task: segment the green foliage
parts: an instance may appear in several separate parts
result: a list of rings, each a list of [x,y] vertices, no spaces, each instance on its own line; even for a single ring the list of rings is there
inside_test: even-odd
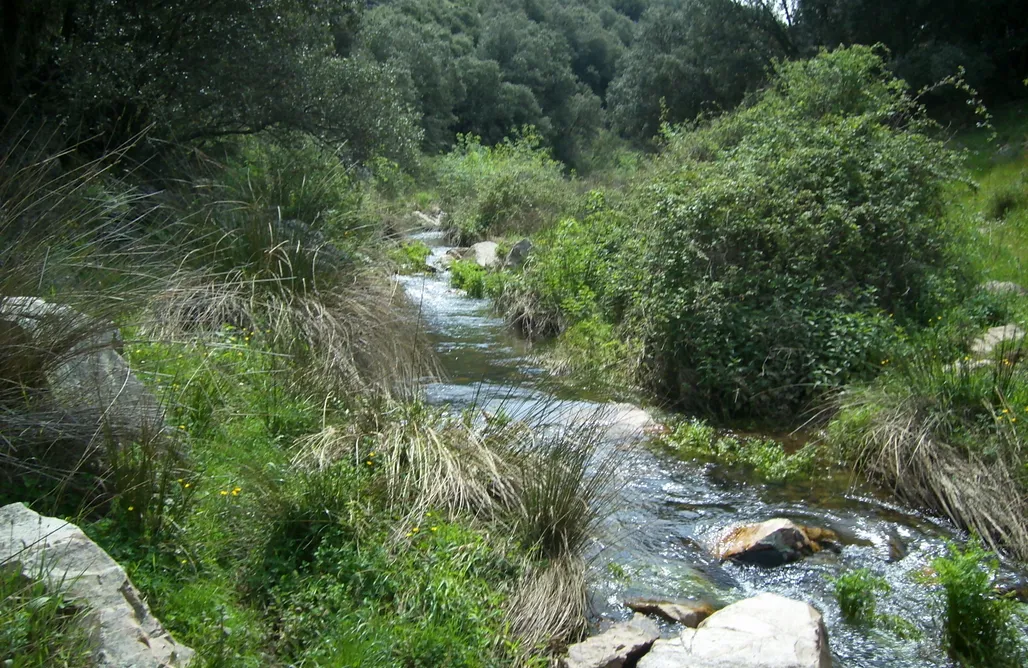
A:
[[[943,615],[943,637],[947,652],[964,666],[983,667],[1023,666],[1027,651],[1019,635],[1025,620],[1015,601],[998,598],[992,588],[992,580],[998,568],[998,563],[992,554],[984,550],[979,542],[973,540],[962,548],[954,544],[949,545],[947,556],[935,559],[932,563],[936,581],[940,586],[940,603]]]
[[[427,261],[431,253],[431,249],[425,243],[416,241],[403,241],[389,251],[389,255],[400,273],[420,273],[430,270]]]
[[[81,611],[59,594],[46,591],[44,585],[23,579],[16,564],[0,566],[0,660],[4,665],[20,668],[85,668],[95,665],[90,638],[84,626]]]
[[[848,571],[838,577],[831,580],[844,619],[851,623],[864,626],[873,626],[878,619],[877,606],[876,600],[878,595],[888,595],[891,590],[886,579],[873,575],[867,567]]]
[[[658,234],[649,250],[648,310],[655,321],[646,346],[656,387],[669,397],[689,405],[726,414],[786,415],[825,391],[870,373],[889,345],[894,331],[891,313],[903,322],[925,321],[961,286],[961,260],[953,241],[959,234],[945,215],[944,183],[956,175],[956,160],[938,142],[921,133],[928,126],[899,83],[884,71],[884,63],[870,48],[854,47],[800,62],[779,64],[772,86],[751,107],[698,132],[708,157],[697,160],[681,152],[696,145],[693,136],[670,136],[669,158],[681,161],[656,180]]]
[[[610,86],[608,101],[615,126],[625,134],[644,139],[653,138],[662,122],[678,123],[691,120],[705,110],[728,110],[740,103],[746,93],[763,83],[772,59],[784,55],[781,45],[775,43],[774,35],[761,20],[761,12],[745,3],[728,0],[688,0],[674,3],[656,3],[642,16],[636,37],[621,63],[617,76]]]
[[[730,434],[722,434],[706,423],[697,419],[678,423],[670,433],[661,437],[661,442],[681,455],[709,459],[730,467],[744,467],[753,471],[766,480],[781,482],[794,479],[807,479],[813,474],[819,461],[820,450],[814,444],[807,444],[795,452],[789,454],[780,442],[767,438],[741,437]]]
[[[109,2],[96,5],[77,0],[12,7],[9,19],[13,49],[4,94],[12,109],[28,99],[33,112],[65,121],[89,140],[102,136],[96,145],[79,147],[96,151],[118,145],[147,130],[155,140],[189,142],[274,129],[300,130],[343,148],[350,159],[363,160],[382,154],[402,162],[412,160],[421,136],[399,87],[397,71],[364,58],[337,53],[336,44],[345,40],[350,18],[358,9],[357,3],[304,3],[293,0],[264,0],[256,4],[234,0],[210,5],[181,2]]]
[[[488,274],[487,270],[479,265],[473,260],[456,260],[450,266],[450,284],[453,288],[464,290],[469,297],[481,299],[486,295],[485,285]]]
[[[460,245],[467,245],[491,235],[530,233],[569,206],[571,197],[570,186],[564,177],[561,165],[548,156],[548,152],[541,147],[539,137],[530,129],[514,141],[507,140],[493,147],[483,146],[477,137],[461,135],[456,148],[437,162],[436,173],[447,209],[453,212],[447,223],[451,234]]]

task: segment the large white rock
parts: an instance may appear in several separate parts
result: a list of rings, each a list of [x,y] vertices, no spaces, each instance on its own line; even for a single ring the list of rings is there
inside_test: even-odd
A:
[[[697,629],[685,629],[680,637],[656,641],[650,651],[638,662],[638,668],[829,668],[832,664],[827,635],[821,614],[808,604],[773,594],[765,593],[736,603],[717,612],[702,622]]]
[[[175,641],[152,615],[147,605],[119,565],[76,526],[58,519],[39,515],[18,502],[0,508],[0,566],[17,568],[25,578],[44,581],[48,589],[60,591],[86,609],[85,620],[95,645],[94,656],[100,668],[180,668],[191,663],[193,651]]]
[[[474,244],[470,248],[467,257],[472,260],[481,267],[489,269],[493,268],[499,265],[500,261],[497,254],[497,243],[490,241],[485,241]]]
[[[1025,331],[1013,324],[991,328],[974,341],[971,347],[972,352],[979,360],[996,356],[998,349],[1008,356],[1019,348],[1022,340],[1025,336]]]
[[[659,628],[654,621],[641,614],[636,614],[632,620],[615,625],[605,632],[569,647],[567,656],[561,662],[562,668],[621,668],[647,651],[660,636]]]

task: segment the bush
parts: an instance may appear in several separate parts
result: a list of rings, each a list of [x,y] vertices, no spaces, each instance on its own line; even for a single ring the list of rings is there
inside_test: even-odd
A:
[[[437,177],[447,209],[453,211],[446,224],[450,235],[458,245],[468,245],[491,235],[530,233],[570,205],[572,189],[564,177],[561,164],[551,158],[541,146],[540,138],[529,129],[513,140],[507,140],[492,147],[482,146],[478,138],[460,134],[455,150],[440,159],[437,165]]]
[[[389,257],[397,267],[397,272],[405,274],[426,272],[431,269],[426,263],[432,251],[427,245],[419,241],[403,241],[390,250]]]
[[[965,665],[977,668],[1023,666],[1028,656],[1020,634],[1026,620],[1015,601],[998,598],[992,588],[992,580],[998,568],[998,564],[994,556],[984,550],[978,541],[971,541],[964,549],[954,544],[949,544],[947,556],[933,560],[932,565],[936,580],[941,587],[940,596],[943,615],[943,640],[950,656]]]
[[[653,184],[657,199],[656,237],[648,250],[647,310],[654,320],[646,345],[653,385],[668,397],[686,405],[728,415],[788,415],[824,392],[871,373],[890,341],[894,327],[890,316],[903,323],[922,323],[935,314],[961,284],[961,261],[952,240],[958,236],[944,214],[944,185],[958,173],[956,161],[939,142],[926,136],[930,126],[900,83],[887,73],[883,60],[869,48],[857,47],[821,54],[808,61],[778,64],[774,84],[751,106],[698,131],[708,145],[708,155],[669,167]],[[685,130],[670,133],[669,159],[681,159],[677,144],[696,144]]]
[[[820,454],[818,447],[810,443],[793,453],[787,453],[782,444],[770,438],[739,437],[731,434],[722,434],[702,420],[694,419],[677,424],[672,431],[662,437],[662,442],[679,454],[713,460],[730,467],[745,467],[753,470],[760,476],[770,481],[780,481],[809,478],[813,473]]]
[[[481,299],[486,296],[486,281],[488,273],[486,269],[482,267],[472,260],[457,260],[450,265],[450,285],[457,289],[464,290],[469,297]]]
[[[878,618],[876,600],[877,594],[888,594],[891,589],[885,579],[872,575],[869,569],[861,568],[844,573],[831,581],[838,601],[843,619],[851,623],[864,626],[872,626]]]

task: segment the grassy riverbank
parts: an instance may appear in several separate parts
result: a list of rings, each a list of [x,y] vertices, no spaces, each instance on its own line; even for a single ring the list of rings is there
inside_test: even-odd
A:
[[[0,163],[1,296],[35,297],[72,307],[88,317],[54,314],[30,329],[7,322],[0,345],[0,426],[5,437],[0,457],[0,503],[25,502],[40,512],[71,518],[123,565],[169,631],[198,652],[198,665],[544,665],[551,654],[583,631],[585,623],[583,543],[609,499],[611,468],[587,469],[596,440],[586,431],[550,434],[543,441],[523,423],[474,410],[451,414],[420,401],[414,381],[433,369],[432,355],[418,338],[418,316],[389,278],[389,266],[424,263],[424,252],[412,247],[393,252],[388,203],[376,181],[357,182],[331,153],[312,144],[261,137],[223,143],[221,160],[185,166],[163,191],[147,196],[117,156],[65,172],[55,157],[26,147],[21,162]],[[69,412],[51,401],[50,374],[67,359],[93,349],[114,321],[120,326],[123,357],[160,405],[165,422],[126,439],[99,415]],[[72,615],[60,600],[22,616],[32,584],[3,581],[0,614],[20,620],[10,648],[0,653],[42,667],[67,654],[69,665],[84,665],[80,639],[61,620]],[[42,625],[55,633],[39,640]]]

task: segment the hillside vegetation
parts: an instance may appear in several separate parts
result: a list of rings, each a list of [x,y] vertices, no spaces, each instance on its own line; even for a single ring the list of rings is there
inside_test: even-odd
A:
[[[461,245],[494,238],[503,252],[527,236],[534,245],[524,265],[493,269],[455,262],[452,279],[471,294],[490,297],[519,334],[550,346],[551,365],[613,394],[637,391],[656,403],[720,424],[814,425],[820,443],[791,454],[770,441],[718,438],[701,422],[671,432],[710,456],[752,465],[769,481],[810,474],[819,463],[840,461],[906,499],[948,516],[994,548],[1028,560],[1028,379],[1018,336],[976,361],[972,341],[990,326],[1027,325],[1028,301],[1017,288],[980,289],[989,280],[1028,284],[1025,106],[1028,36],[1015,29],[1020,3],[853,0],[389,0],[132,1],[37,0],[0,3],[0,504],[17,502],[73,520],[123,565],[174,637],[197,650],[199,665],[475,666],[547,665],[587,629],[586,548],[615,494],[618,453],[599,457],[594,429],[533,432],[532,417],[431,406],[417,384],[438,371],[416,309],[396,286],[392,273],[426,271],[427,247],[403,239],[418,224],[412,214],[441,208],[447,237]],[[19,665],[89,665],[74,606],[4,574],[0,587],[0,660]],[[127,416],[55,381],[79,359],[116,350],[138,380],[139,408]],[[989,579],[955,551],[946,586]],[[949,652],[971,666],[993,660],[956,633]],[[1009,607],[998,606],[994,628],[1009,628]]]

